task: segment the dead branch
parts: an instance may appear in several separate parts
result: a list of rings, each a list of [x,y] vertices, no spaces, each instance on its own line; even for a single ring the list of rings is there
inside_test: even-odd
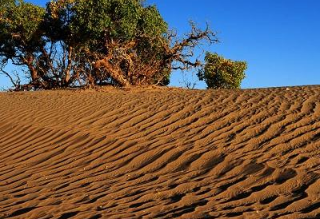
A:
[[[20,79],[19,75],[17,73],[13,73],[16,78],[16,79],[13,78],[10,73],[6,71],[1,67],[0,69],[0,73],[6,75],[4,76],[8,77],[13,86],[16,88],[20,87],[21,80]]]
[[[185,35],[185,39],[178,40],[176,31],[170,31],[164,36],[150,36],[143,34],[137,33],[136,37],[131,41],[125,43],[111,38],[106,37],[104,46],[105,48],[106,54],[95,52],[89,55],[98,61],[93,61],[93,67],[95,70],[95,74],[89,76],[89,81],[97,81],[104,77],[108,77],[115,81],[120,86],[126,87],[132,85],[158,84],[167,76],[171,70],[188,70],[192,68],[196,68],[202,66],[201,62],[197,59],[193,61],[192,58],[194,55],[194,49],[204,41],[210,44],[218,42],[218,40],[215,33],[211,31],[208,24],[204,30],[197,28],[193,22],[190,22],[191,28],[191,32]],[[146,48],[142,51],[137,49],[140,42],[148,42],[161,53],[150,53],[150,48]]]

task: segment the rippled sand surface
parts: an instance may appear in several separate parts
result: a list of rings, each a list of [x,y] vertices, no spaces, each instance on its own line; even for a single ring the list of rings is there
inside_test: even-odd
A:
[[[320,86],[301,87],[240,90],[135,89],[127,90],[108,89],[101,91],[51,91],[8,93],[0,93],[0,218],[92,218],[256,218],[320,218]]]

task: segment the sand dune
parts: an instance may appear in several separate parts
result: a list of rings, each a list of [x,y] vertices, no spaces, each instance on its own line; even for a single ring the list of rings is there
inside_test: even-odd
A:
[[[52,91],[9,93],[0,93],[0,218],[186,218],[320,218],[320,86],[243,90],[235,91],[225,90],[217,91],[170,89],[140,89],[126,90],[107,89],[102,92],[92,91]]]

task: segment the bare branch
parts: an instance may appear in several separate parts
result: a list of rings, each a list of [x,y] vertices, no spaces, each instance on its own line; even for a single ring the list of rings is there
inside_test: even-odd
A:
[[[10,73],[4,70],[4,66],[2,64],[0,67],[0,74],[3,74],[10,79],[11,82],[14,87],[17,88],[21,85],[20,84],[21,81],[19,76],[18,73],[14,72],[13,75],[14,75],[16,79],[13,78]]]

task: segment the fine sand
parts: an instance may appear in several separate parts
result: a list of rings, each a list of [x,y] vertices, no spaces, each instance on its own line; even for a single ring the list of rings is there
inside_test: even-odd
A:
[[[193,90],[153,88],[125,90],[109,89],[97,91],[50,91],[7,93],[0,93],[0,218],[92,218],[242,218],[246,219],[285,218],[320,218],[320,86],[242,90]]]

